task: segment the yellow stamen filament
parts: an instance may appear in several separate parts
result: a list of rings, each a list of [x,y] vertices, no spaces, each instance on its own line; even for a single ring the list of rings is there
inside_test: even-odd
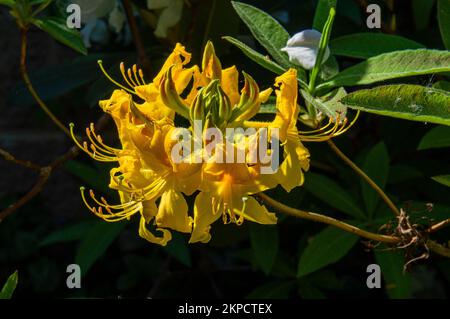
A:
[[[133,87],[139,86],[138,85],[133,79],[133,77],[132,72],[130,68],[128,68],[127,71],[128,76],[129,80],[133,85]]]
[[[318,129],[310,131],[299,131],[300,139],[307,142],[320,142],[328,140],[332,138],[340,135],[344,133],[352,127],[359,117],[360,111],[357,112],[353,120],[347,126],[348,120],[346,117],[341,122],[339,114],[334,122],[330,117],[328,124]],[[327,128],[334,123],[331,129]]]
[[[98,60],[98,64],[99,64],[101,70],[106,77],[113,83],[119,87],[130,93],[135,94],[135,92],[124,86],[113,79],[106,71],[103,66],[103,64],[102,60]]]
[[[145,82],[144,75],[142,69],[138,69],[139,76],[144,86],[145,84],[146,86],[146,80]]]
[[[139,80],[137,75],[138,71],[136,64],[134,64],[132,68],[134,76],[135,82],[137,83],[138,87],[139,85],[143,85]]]
[[[118,160],[116,154],[112,148],[107,149],[101,146],[101,144],[98,145],[94,140],[90,131],[87,127],[86,132],[90,141],[93,144],[89,144],[85,141],[81,145],[74,133],[74,124],[70,122],[70,133],[76,145],[86,153],[94,159],[103,162],[113,162]],[[100,153],[104,151],[104,154]],[[92,150],[90,152],[89,148]]]

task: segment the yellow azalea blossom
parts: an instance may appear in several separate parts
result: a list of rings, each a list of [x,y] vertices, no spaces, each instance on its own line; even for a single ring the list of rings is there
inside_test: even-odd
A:
[[[303,183],[303,172],[309,168],[309,153],[300,141],[296,125],[299,108],[297,104],[297,84],[296,71],[292,68],[275,80],[277,114],[272,122],[255,122],[251,120],[259,111],[261,103],[265,103],[273,92],[272,88],[261,91],[253,78],[243,71],[244,86],[239,91],[239,74],[235,66],[223,69],[212,44],[208,42],[204,51],[201,68],[195,65],[188,68],[191,56],[181,44],[177,44],[154,79],[148,83],[144,79],[143,72],[135,66],[126,70],[122,63],[120,67],[124,84],[117,82],[108,75],[100,62],[104,74],[119,87],[108,100],[100,101],[101,110],[111,115],[116,125],[121,147],[114,148],[105,144],[92,125],[86,131],[88,142],[81,143],[75,136],[71,124],[71,131],[76,144],[94,159],[107,162],[117,162],[118,166],[111,170],[109,187],[118,191],[121,204],[111,205],[103,198],[98,199],[92,191],[86,192],[82,189],[83,200],[92,212],[106,221],[117,221],[130,218],[137,213],[140,217],[139,235],[153,243],[164,245],[171,239],[171,230],[190,233],[190,242],[209,242],[211,224],[221,217],[225,223],[235,223],[239,225],[245,220],[265,224],[276,224],[276,216],[259,203],[252,195],[275,187],[279,184],[289,191]],[[278,170],[264,173],[263,168],[273,165],[254,158],[250,146],[264,151],[268,155],[273,155],[275,151],[274,139],[271,143],[261,142],[262,133],[254,131],[242,137],[217,143],[206,160],[200,162],[213,142],[205,135],[206,129],[214,128],[223,133],[230,128],[255,128],[265,128],[270,138],[277,129],[284,154],[283,160]],[[173,150],[179,141],[176,133],[178,129],[174,123],[176,113],[188,119],[191,125],[188,132],[195,133],[195,121],[202,120],[201,149],[195,150],[181,161],[175,160]],[[185,197],[196,193],[195,201],[191,212]],[[242,163],[233,157],[240,152],[245,155]],[[234,161],[223,161],[223,154],[230,155]],[[135,101],[134,96],[139,97],[140,103]]]

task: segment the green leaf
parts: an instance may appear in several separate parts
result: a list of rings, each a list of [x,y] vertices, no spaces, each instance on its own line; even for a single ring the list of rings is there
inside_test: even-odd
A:
[[[127,224],[126,222],[115,222],[111,223],[105,222],[100,222],[95,225],[89,230],[84,238],[80,243],[76,253],[75,262],[80,266],[82,275],[86,274],[94,263],[102,256],[107,249],[120,233]]]
[[[257,287],[251,292],[247,295],[246,299],[284,299],[288,298],[291,291],[295,286],[296,282],[291,280],[287,281],[283,281],[271,282],[263,284]]]
[[[401,255],[402,251],[375,249],[375,255],[376,261],[380,266],[381,270],[385,283],[385,288],[388,295],[391,299],[409,298],[411,294],[411,279],[409,274],[403,272],[403,267],[405,263],[405,260],[402,254]]]
[[[433,84],[432,87],[438,89],[446,91],[450,91],[450,82],[448,81],[440,80],[442,81],[438,81]]]
[[[438,175],[440,176],[436,176],[432,177],[432,179],[439,183],[444,185],[448,187],[450,187],[450,175]]]
[[[172,239],[163,249],[167,251],[167,253],[179,261],[184,265],[188,267],[191,267],[192,263],[191,261],[191,257],[188,245],[185,239],[181,234],[174,232],[172,235]]]
[[[273,18],[268,14],[261,10],[251,5],[233,1],[232,4],[237,13],[250,30],[253,35],[257,40],[281,66],[288,68],[290,65],[287,54],[279,50],[285,46],[289,38],[289,33]]]
[[[108,186],[107,177],[103,175],[98,171],[92,167],[81,162],[72,160],[65,163],[64,166],[65,169],[75,176],[79,178],[86,183],[92,188],[96,190],[100,191],[105,194],[113,194],[113,192]]]
[[[346,95],[341,101],[350,108],[381,115],[409,120],[434,123],[439,124],[450,125],[450,94],[444,91],[417,85],[410,85],[404,84],[402,85],[390,85],[382,86],[371,89],[359,90]]]
[[[446,48],[450,50],[450,1],[448,0],[438,0],[437,10],[438,16],[439,26],[443,42]]]
[[[346,113],[347,107],[339,101],[347,94],[343,87],[339,88],[334,90],[324,96],[318,98],[314,98],[309,92],[305,90],[301,90],[302,95],[308,103],[312,104],[316,109],[322,112],[329,117],[336,119],[338,115],[342,118]]]
[[[224,39],[237,47],[248,57],[255,62],[268,70],[273,72],[277,74],[282,74],[287,70],[282,67],[268,57],[263,55],[259,53],[240,41],[230,36],[224,36],[223,39]]]
[[[313,195],[333,207],[350,216],[360,219],[365,219],[365,214],[358,206],[353,197],[349,194],[339,185],[334,181],[327,177],[309,171],[306,175],[304,187]]]
[[[94,225],[100,223],[104,223],[101,221],[83,221],[57,230],[53,232],[43,239],[39,244],[40,248],[41,247],[57,243],[74,241],[82,239],[85,235],[89,229],[91,229]]]
[[[417,30],[421,30],[425,29],[428,25],[433,7],[435,2],[434,0],[413,0],[412,3],[412,8],[415,25]]]
[[[269,225],[262,225],[254,223],[250,223],[250,236],[252,248],[255,260],[257,265],[262,269],[265,274],[269,274],[271,271],[277,256],[278,251],[279,247],[279,242],[278,231],[277,226]]]
[[[318,86],[317,89],[322,90],[329,89],[333,87],[359,85],[364,85],[391,79],[433,73],[446,72],[450,72],[450,51],[445,51],[422,49],[408,50],[396,51],[375,56],[344,70],[328,81]]]
[[[362,166],[363,171],[382,189],[384,189],[388,178],[389,172],[389,164],[390,160],[388,152],[386,147],[384,143],[380,142],[373,147],[369,152]],[[367,212],[370,218],[372,216],[379,201],[379,196],[368,183],[362,180],[360,182],[362,192],[362,196],[364,201]]]
[[[450,147],[450,127],[446,126],[436,126],[427,132],[422,138],[417,149],[419,150],[423,150],[435,148],[441,148]]]
[[[358,240],[358,236],[339,229],[332,226],[329,226],[315,236],[303,252],[300,258],[298,268],[298,277],[304,276],[320,269],[330,264],[337,262],[348,253]]]
[[[45,18],[32,20],[34,24],[60,42],[85,55],[87,54],[87,50],[84,44],[79,31],[67,27],[65,19],[54,17],[47,17]]]
[[[0,292],[0,299],[11,299],[14,292],[16,288],[18,281],[18,272],[17,270],[12,274],[10,275]]]
[[[333,39],[330,43],[330,47],[331,53],[335,55],[366,59],[372,57],[385,53],[409,49],[415,49],[424,48],[424,46],[414,41],[398,36],[379,33],[356,33],[354,34],[347,35]]]
[[[13,0],[0,0],[0,5],[5,5],[9,7],[13,7],[15,5],[15,1]]]
[[[336,8],[336,5],[337,1],[335,0],[319,0],[315,11],[313,23],[313,29],[321,31],[323,28],[327,19],[328,19],[329,12],[331,8]]]

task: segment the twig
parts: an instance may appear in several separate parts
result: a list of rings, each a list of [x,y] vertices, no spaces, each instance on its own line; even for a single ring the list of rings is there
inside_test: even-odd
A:
[[[438,254],[442,256],[450,258],[450,249],[434,241],[429,239],[428,241],[427,239],[426,245],[429,249]]]
[[[50,118],[65,134],[71,138],[70,132],[69,131],[50,110],[45,103],[44,103],[35,90],[29,78],[26,67],[27,38],[27,29],[21,27],[21,47],[20,68],[20,72],[27,88],[32,96],[41,108]]]
[[[38,194],[39,194],[43,187],[47,181],[52,171],[51,167],[43,167],[40,172],[40,176],[37,182],[30,191],[16,202],[8,207],[4,210],[0,212],[0,222],[1,222],[19,208],[24,205],[32,199]]]
[[[450,219],[446,219],[433,225],[429,228],[426,231],[426,232],[431,233],[435,232],[443,228],[448,225],[450,225]]]
[[[128,0],[122,0],[123,5],[129,26],[133,37],[133,41],[135,45],[138,54],[138,58],[139,62],[146,73],[150,75],[151,65],[149,59],[145,52],[145,48],[143,44],[142,39],[139,32],[136,20],[133,14],[133,10],[131,2]]]
[[[357,227],[341,221],[334,218],[316,213],[301,210],[290,207],[279,202],[274,199],[263,193],[258,193],[260,194],[254,195],[261,199],[270,206],[278,210],[280,212],[292,216],[317,222],[323,223],[334,226],[343,230],[371,240],[374,240],[379,242],[390,243],[394,244],[399,242],[400,238],[392,236],[383,235],[369,232],[361,229]]]
[[[398,209],[390,199],[378,185],[363,171],[350,159],[329,139],[327,142],[329,146],[337,155],[339,157],[351,168],[362,178],[373,188],[387,205],[394,213],[396,216],[400,215],[400,211]]]
[[[17,159],[12,155],[8,152],[2,149],[0,149],[0,154],[5,160],[16,164],[33,170],[40,172],[42,168],[42,167],[27,160],[23,160]]]

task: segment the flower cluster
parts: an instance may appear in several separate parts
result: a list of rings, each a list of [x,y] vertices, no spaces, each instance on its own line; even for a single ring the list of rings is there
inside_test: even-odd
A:
[[[127,219],[136,214],[140,216],[139,235],[150,242],[165,245],[171,238],[171,230],[190,234],[190,242],[208,242],[211,237],[210,232],[211,224],[221,217],[225,223],[242,224],[244,220],[265,224],[275,224],[278,218],[250,195],[281,185],[287,192],[303,183],[303,172],[309,169],[309,151],[302,145],[296,124],[299,111],[297,103],[297,75],[295,69],[290,69],[275,79],[274,87],[261,91],[252,77],[243,71],[244,85],[239,91],[239,74],[235,66],[223,69],[212,44],[208,42],[205,48],[201,68],[196,65],[188,67],[191,56],[181,44],[177,45],[151,83],[146,83],[142,71],[134,66],[127,71],[121,63],[121,70],[126,86],[111,79],[119,87],[108,100],[100,101],[100,107],[111,116],[116,124],[121,147],[114,148],[105,144],[92,125],[86,131],[89,141],[80,143],[74,135],[75,143],[97,161],[117,162],[118,166],[111,170],[109,187],[118,191],[121,203],[115,205],[95,196],[94,192],[81,189],[82,198],[92,212],[106,221],[112,222]],[[216,141],[206,134],[200,136],[201,149],[187,154],[182,154],[183,161],[174,160],[174,153],[180,154],[173,149],[180,142],[175,121],[189,123],[188,130],[194,132],[195,123],[201,123],[201,133],[213,128],[225,134],[229,128],[255,129],[249,134],[236,134],[230,139]],[[270,136],[276,136],[276,142],[282,146],[283,153],[280,166],[268,173],[263,173],[261,159],[251,158],[251,147],[263,148],[266,156],[274,152],[273,139],[262,146],[261,128]],[[265,103],[274,90],[277,111],[272,121],[261,122],[251,120],[259,111],[261,103]],[[223,154],[235,158],[240,151],[244,161],[223,161]],[[196,195],[192,210],[189,206],[186,197]],[[205,160],[197,161],[199,156]]]

